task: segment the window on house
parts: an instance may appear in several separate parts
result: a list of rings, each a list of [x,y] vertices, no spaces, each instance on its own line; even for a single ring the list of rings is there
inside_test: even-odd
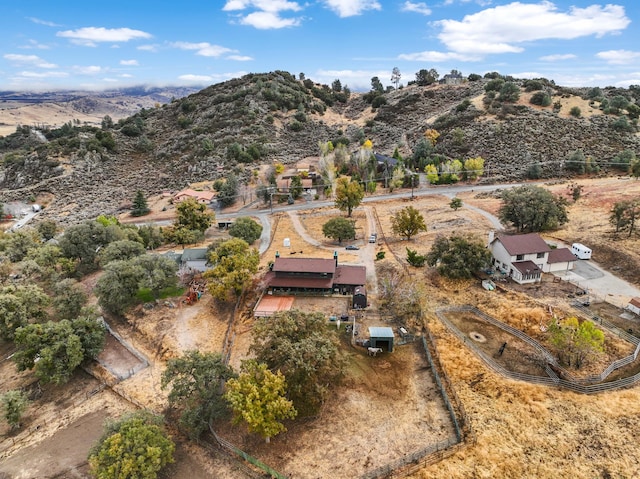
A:
[[[516,259],[517,261],[521,261],[524,260],[524,254],[519,254],[521,255],[517,255]]]
[[[537,253],[537,258],[544,258],[545,254],[546,253]]]

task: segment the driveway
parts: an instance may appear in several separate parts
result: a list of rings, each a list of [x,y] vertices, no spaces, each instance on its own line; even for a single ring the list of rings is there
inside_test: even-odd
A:
[[[640,289],[605,270],[597,263],[592,260],[576,260],[574,270],[561,273],[554,273],[558,276],[577,285],[581,288],[587,290],[592,300],[606,300],[611,303],[621,307],[626,306],[632,297],[640,297]]]

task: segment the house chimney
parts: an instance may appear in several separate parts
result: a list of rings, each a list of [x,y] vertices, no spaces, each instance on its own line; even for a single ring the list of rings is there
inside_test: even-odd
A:
[[[334,257],[336,268],[338,265],[338,255],[337,251],[334,250]]]
[[[490,230],[488,234],[488,242],[487,247],[494,241],[495,237],[495,232],[494,230]]]

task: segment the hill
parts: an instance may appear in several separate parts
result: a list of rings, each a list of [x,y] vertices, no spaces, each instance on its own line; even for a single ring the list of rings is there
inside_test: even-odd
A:
[[[456,85],[412,85],[396,90],[361,94],[297,79],[289,73],[277,71],[263,74],[252,74],[208,87],[191,95],[139,111],[116,122],[106,117],[100,127],[70,122],[57,129],[24,127],[0,140],[3,167],[0,175],[1,201],[47,198],[47,213],[59,220],[75,221],[102,213],[113,213],[139,189],[148,195],[206,180],[212,180],[231,172],[249,182],[261,165],[277,163],[290,164],[319,153],[318,143],[346,144],[354,152],[366,138],[371,140],[376,151],[390,156],[397,148],[409,166],[422,169],[426,163],[481,156],[485,159],[485,181],[497,182],[535,177],[565,176],[581,172],[568,171],[564,164],[569,155],[581,149],[594,172],[607,172],[618,154],[625,150],[638,151],[640,145],[636,127],[638,89],[566,89],[546,80],[541,81],[505,79],[517,86],[518,96],[506,99],[499,90],[504,78],[487,78]],[[440,135],[436,144],[425,156],[418,155],[426,129],[436,129]],[[548,95],[542,106],[529,103],[535,93]],[[610,106],[619,96],[628,100],[624,108]],[[570,115],[573,106],[580,109],[580,117]],[[81,104],[91,100],[76,99]]]

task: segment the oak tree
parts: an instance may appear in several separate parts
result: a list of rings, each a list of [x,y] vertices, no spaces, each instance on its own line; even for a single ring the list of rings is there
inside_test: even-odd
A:
[[[351,217],[353,209],[360,205],[364,196],[364,188],[358,182],[352,181],[345,177],[342,177],[337,179],[335,190],[335,204],[338,209],[342,211],[346,211],[348,217]]]
[[[248,217],[238,217],[229,228],[230,236],[242,239],[249,244],[254,243],[261,236],[263,229],[263,225]]]
[[[533,185],[527,185],[506,190],[502,194],[502,204],[497,215],[503,223],[511,223],[520,233],[539,232],[555,229],[568,221],[566,208],[567,200],[559,196],[555,196],[544,188]]]
[[[257,270],[260,258],[257,250],[251,247],[243,240],[239,238],[233,238],[217,245],[209,255],[209,262],[213,267],[204,273],[204,277],[208,279],[208,288],[213,297],[221,301],[229,300],[240,295],[242,291],[251,281]]]
[[[439,273],[443,276],[454,279],[462,279],[471,278],[475,272],[483,268],[489,263],[491,256],[489,251],[481,240],[472,236],[468,236],[453,234],[449,238],[442,236],[438,236],[435,241],[431,249],[427,255],[426,259],[429,266],[436,266]]]
[[[336,240],[341,243],[343,239],[355,239],[355,222],[342,217],[336,217],[338,218],[333,218],[322,225],[323,236]]]
[[[156,479],[160,471],[168,464],[174,462],[173,454],[175,450],[175,445],[165,431],[162,425],[162,418],[146,412],[139,412],[117,421],[108,421],[105,426],[105,433],[91,449],[89,455],[89,462],[92,473],[98,479],[124,479],[128,478],[151,479]]]
[[[225,364],[220,354],[216,353],[203,353],[193,350],[187,352],[181,357],[170,359],[162,376],[161,385],[163,389],[170,387],[170,392],[168,398],[170,407],[180,413],[180,424],[192,438],[197,438],[205,431],[210,422],[223,416],[227,410],[227,404],[223,397],[223,386],[224,382],[236,376],[232,369]]]
[[[292,401],[286,398],[286,379],[280,371],[274,373],[268,369],[267,365],[253,360],[247,360],[242,363],[240,377],[227,380],[225,398],[230,404],[234,414],[234,423],[243,421],[247,424],[249,431],[260,434],[269,444],[270,438],[287,430],[281,420],[295,418],[297,414]]]
[[[391,220],[392,232],[409,240],[414,236],[421,231],[427,231],[427,227],[423,216],[417,209],[412,206],[407,206],[391,216]]]

